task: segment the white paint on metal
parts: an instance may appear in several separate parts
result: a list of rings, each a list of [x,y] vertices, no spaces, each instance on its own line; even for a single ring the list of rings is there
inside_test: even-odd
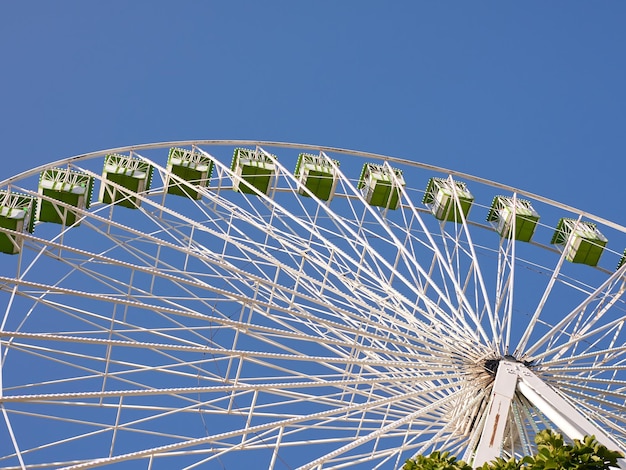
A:
[[[540,378],[526,366],[522,363],[507,359],[502,359],[499,364],[489,402],[487,418],[473,458],[473,467],[477,468],[501,455],[509,412],[516,393],[521,394],[552,422],[558,430],[571,439],[583,440],[585,436],[594,436],[599,443],[610,449],[618,450],[624,454],[624,450],[606,433],[565,399],[552,387]],[[619,468],[626,469],[626,462],[623,458],[619,460]]]
[[[474,468],[480,467],[485,463],[490,461],[500,456],[504,437],[504,433],[512,401],[515,394],[519,371],[516,363],[509,360],[502,360],[499,364],[488,407],[487,417],[484,425],[479,443],[474,458]]]

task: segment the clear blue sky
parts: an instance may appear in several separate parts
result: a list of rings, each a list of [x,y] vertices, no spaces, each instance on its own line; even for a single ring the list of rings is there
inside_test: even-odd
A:
[[[0,2],[0,111],[0,134],[4,151],[1,179],[34,166],[63,157],[121,145],[178,139],[236,138],[290,141],[351,148],[410,158],[482,176],[541,194],[625,224],[622,187],[625,171],[626,85],[626,1],[553,1],[549,2],[451,1],[159,1],[32,1]]]

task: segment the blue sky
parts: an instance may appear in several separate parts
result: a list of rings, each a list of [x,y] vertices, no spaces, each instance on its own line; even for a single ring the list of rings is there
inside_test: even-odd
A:
[[[255,1],[114,1],[102,2],[68,1],[1,2],[0,54],[3,64],[0,80],[0,132],[5,152],[2,178],[61,157],[123,145],[181,139],[235,138],[291,141],[365,150],[418,160],[478,175],[541,194],[623,223],[621,186],[625,168],[623,131],[626,124],[625,3],[616,1],[495,2]]]
[[[308,143],[374,152],[428,163],[480,176],[539,194],[626,225],[623,184],[626,167],[624,130],[626,126],[626,1],[595,2],[574,0],[545,2],[455,1],[199,1],[8,1],[0,2],[0,135],[4,151],[0,181],[20,172],[64,157],[126,145],[185,139],[251,139]]]

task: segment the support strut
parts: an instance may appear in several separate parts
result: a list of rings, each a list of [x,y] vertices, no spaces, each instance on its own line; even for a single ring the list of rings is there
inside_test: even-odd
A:
[[[593,435],[599,443],[610,449],[624,451],[610,436],[581,413],[558,393],[555,389],[546,383],[533,372],[524,364],[513,359],[503,358],[499,363],[487,410],[487,415],[480,439],[474,455],[473,468],[477,468],[501,455],[504,439],[505,430],[512,401],[516,393],[523,396],[546,416],[560,431],[571,439],[581,439],[587,435]],[[620,469],[626,469],[626,462],[623,458],[618,461]]]

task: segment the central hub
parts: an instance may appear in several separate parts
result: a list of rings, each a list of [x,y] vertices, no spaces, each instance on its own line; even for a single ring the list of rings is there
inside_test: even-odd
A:
[[[495,376],[498,368],[499,363],[501,359],[489,359],[485,360],[483,365],[485,370],[490,374],[490,375]]]
[[[500,362],[504,360],[511,362],[515,362],[523,364],[527,367],[532,367],[532,361],[522,361],[511,355],[505,355],[498,358],[493,358],[484,360],[483,365],[484,370],[490,375],[494,377],[496,375]]]

